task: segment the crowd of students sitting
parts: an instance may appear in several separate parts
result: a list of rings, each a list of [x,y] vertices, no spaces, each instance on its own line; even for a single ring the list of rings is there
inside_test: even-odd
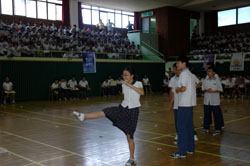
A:
[[[210,54],[229,53],[246,52],[250,52],[250,32],[246,33],[240,32],[238,31],[234,33],[227,33],[217,32],[216,34],[212,34],[206,35],[208,34],[202,34],[201,36],[197,35],[193,35],[192,38],[191,42],[192,46],[192,51],[191,49],[190,54],[195,54],[193,55],[202,54]]]
[[[108,53],[116,53],[135,54],[140,55],[140,46],[135,44],[129,40],[127,36],[123,36],[122,34],[117,31],[108,31],[105,29],[78,28],[76,25],[69,27],[64,26],[57,27],[53,24],[46,25],[41,21],[39,25],[35,24],[31,25],[30,23],[25,24],[21,21],[18,23],[7,24],[0,20],[0,56],[5,56],[12,57],[14,56],[21,57],[19,56],[30,57],[34,56],[34,51],[39,50],[43,50],[45,55],[60,56],[62,57],[62,54],[55,53],[51,54],[50,51],[66,51],[85,52]],[[76,58],[80,55],[76,54],[71,57]],[[65,53],[64,56],[68,56]]]

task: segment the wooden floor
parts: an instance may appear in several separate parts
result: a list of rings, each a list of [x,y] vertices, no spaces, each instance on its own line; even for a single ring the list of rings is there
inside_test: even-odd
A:
[[[91,97],[88,101],[82,100],[63,102],[36,101],[24,102],[18,102],[13,105],[0,106],[0,166],[123,166],[129,156],[126,139],[123,133],[112,125],[106,118],[95,120],[90,120],[83,123],[78,122],[71,114],[74,109],[86,113],[100,110],[106,107],[119,105],[122,97],[111,97],[107,98],[97,97]],[[168,156],[177,151],[177,147],[173,144],[175,133],[173,114],[168,108],[169,97],[165,95],[156,94],[149,96],[143,96],[141,100],[143,106],[140,110],[140,114],[138,126],[135,136],[136,148],[135,155],[138,163],[137,166],[233,166],[246,166],[250,164],[250,99],[238,100],[222,100],[222,109],[224,114],[225,126],[224,133],[219,136],[212,136],[212,134],[205,134],[201,133],[201,126],[203,119],[203,111],[202,98],[198,98],[198,105],[194,110],[194,122],[199,140],[196,144],[196,151],[194,155],[190,155],[185,159],[172,159]],[[8,149],[8,153],[3,151]]]

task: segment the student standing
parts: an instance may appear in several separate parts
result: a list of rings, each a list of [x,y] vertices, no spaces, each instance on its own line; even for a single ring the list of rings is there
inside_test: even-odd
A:
[[[215,126],[215,130],[214,135],[220,134],[221,132],[221,128],[224,126],[223,121],[221,118],[221,114],[222,114],[220,107],[220,92],[224,92],[223,91],[220,79],[218,79],[215,75],[215,73],[214,68],[210,67],[207,71],[208,78],[204,80],[204,82],[202,86],[202,90],[205,94],[204,95],[204,121],[203,132],[208,134],[210,126],[211,112],[213,112]]]
[[[185,158],[187,154],[188,153],[193,154],[195,149],[194,136],[193,114],[192,110],[194,105],[196,105],[196,101],[192,101],[197,97],[192,97],[196,95],[196,88],[194,83],[193,82],[193,74],[189,71],[188,67],[189,65],[188,58],[184,56],[182,56],[178,58],[177,63],[177,69],[181,71],[178,82],[178,87],[176,88],[176,92],[178,95],[178,111],[177,116],[178,122],[177,120],[178,136],[178,151],[170,156],[173,158]]]
[[[135,164],[136,162],[134,158],[135,145],[134,140],[134,132],[135,132],[138,120],[140,103],[140,96],[145,94],[144,93],[142,82],[136,81],[136,76],[135,71],[134,69],[130,67],[126,67],[123,71],[123,77],[124,81],[122,86],[122,90],[124,95],[124,99],[121,104],[117,107],[114,107],[106,108],[101,111],[93,113],[87,114],[80,113],[75,111],[72,113],[81,121],[83,121],[89,119],[95,119],[103,117],[105,117],[112,121],[114,126],[118,127],[118,128],[124,132],[127,138],[128,144],[129,144],[130,156],[129,160],[126,162],[126,166],[130,166]]]

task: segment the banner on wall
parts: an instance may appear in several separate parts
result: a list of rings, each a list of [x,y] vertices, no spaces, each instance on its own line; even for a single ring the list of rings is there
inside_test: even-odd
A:
[[[96,73],[96,64],[95,53],[82,53],[83,61],[83,73]]]
[[[242,53],[236,53],[232,54],[232,56],[230,66],[230,71],[244,71],[244,59],[245,55]]]
[[[204,69],[206,69],[206,65],[209,63],[214,63],[212,64],[216,65],[216,55],[205,55],[204,57],[204,61],[203,65]]]

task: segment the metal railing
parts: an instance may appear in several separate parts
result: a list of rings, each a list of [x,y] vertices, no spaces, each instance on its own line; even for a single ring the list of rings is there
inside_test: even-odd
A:
[[[155,54],[161,58],[164,59],[165,55],[160,52],[152,47],[148,44],[146,42],[142,41],[141,45],[142,43],[142,47],[143,46],[147,48],[147,49]]]
[[[31,50],[33,51],[29,51],[28,54],[21,54],[22,57],[38,57],[55,58],[82,58],[82,53],[84,52],[74,51],[65,51],[47,50]],[[95,52],[96,59],[116,59],[133,60],[141,60],[143,59],[143,55],[139,54],[135,54],[127,53],[128,54],[122,53],[109,53]]]

